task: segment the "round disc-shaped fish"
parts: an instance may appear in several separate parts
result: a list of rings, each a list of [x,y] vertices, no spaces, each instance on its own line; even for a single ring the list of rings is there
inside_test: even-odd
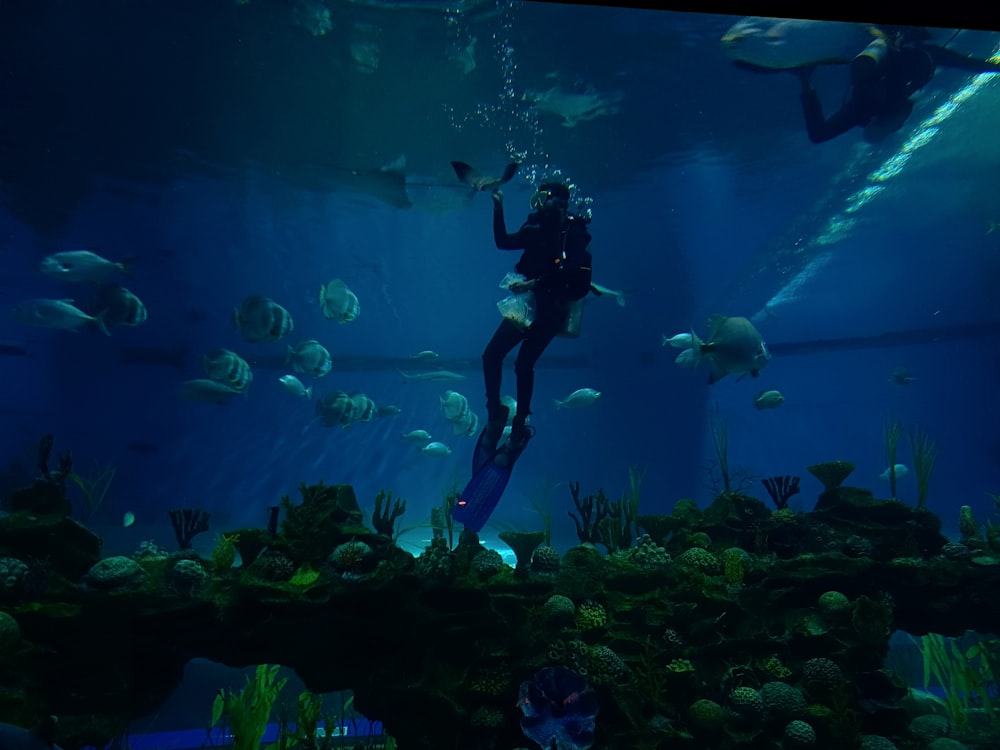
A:
[[[205,371],[209,378],[216,381],[227,385],[237,390],[242,391],[248,387],[253,377],[252,372],[247,362],[236,353],[224,348],[217,348],[205,357],[203,361]]]
[[[271,299],[257,295],[251,295],[245,299],[241,306],[234,309],[233,318],[234,327],[246,341],[253,343],[263,341],[276,341],[294,329],[293,319],[287,310]]]
[[[317,341],[313,339],[304,341],[294,347],[288,346],[286,360],[296,372],[307,374],[317,377],[321,377],[329,373],[332,368],[332,358],[328,350]]]
[[[331,281],[320,288],[319,299],[321,308],[326,318],[343,322],[349,322],[355,320],[360,313],[360,305],[357,297],[340,278]]]
[[[446,418],[450,421],[461,420],[468,412],[468,402],[465,396],[449,389],[440,400],[441,406]]]

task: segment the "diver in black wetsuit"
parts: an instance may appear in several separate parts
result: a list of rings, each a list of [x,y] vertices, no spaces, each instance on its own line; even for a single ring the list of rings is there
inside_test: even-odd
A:
[[[522,450],[529,437],[526,421],[529,414],[534,380],[534,366],[546,347],[565,326],[571,302],[581,299],[590,291],[591,273],[590,235],[587,229],[587,220],[569,214],[570,191],[563,183],[544,183],[530,199],[531,213],[516,234],[507,234],[504,217],[502,192],[495,191],[493,221],[495,243],[498,250],[524,250],[514,269],[527,280],[511,285],[510,291],[516,294],[532,291],[534,299],[534,321],[524,329],[504,317],[482,355],[488,415],[488,422],[482,438],[489,442],[489,448],[496,449],[510,410],[499,402],[503,359],[514,347],[521,343],[515,363],[517,405],[507,446],[516,454]]]
[[[819,97],[810,80],[814,66],[795,69],[802,82],[801,98],[808,136],[813,143],[821,143],[832,139],[857,126],[864,127],[866,141],[875,142],[900,129],[912,111],[913,103],[909,97],[932,79],[938,66],[950,67],[976,73],[1000,71],[1000,64],[975,58],[938,45],[926,43],[921,36],[914,34],[893,33],[873,40],[850,64],[851,91],[841,108],[827,119],[824,118]]]

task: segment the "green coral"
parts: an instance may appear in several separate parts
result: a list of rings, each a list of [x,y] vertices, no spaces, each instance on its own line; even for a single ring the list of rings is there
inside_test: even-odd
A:
[[[727,583],[732,584],[742,583],[746,572],[746,564],[749,559],[748,553],[740,547],[733,547],[725,550],[722,555],[722,561],[724,576]]]
[[[236,545],[239,539],[239,534],[235,533],[233,534],[216,536],[216,544],[211,555],[212,566],[217,573],[223,573],[231,569],[235,563],[237,550]]]
[[[304,563],[296,572],[289,581],[290,585],[301,587],[307,587],[312,585],[320,578],[320,573],[310,565]]]
[[[602,628],[607,624],[607,613],[603,606],[591,600],[587,600],[580,605],[577,609],[575,617],[575,623],[577,628],[584,631]]]

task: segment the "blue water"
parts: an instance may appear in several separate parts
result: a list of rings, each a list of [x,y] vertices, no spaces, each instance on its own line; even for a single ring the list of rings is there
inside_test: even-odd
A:
[[[100,11],[47,0],[3,13],[0,90],[9,111],[0,128],[0,303],[9,308],[30,297],[88,299],[89,287],[50,280],[37,270],[43,256],[88,247],[111,259],[137,258],[126,284],[149,308],[147,323],[102,334],[35,329],[1,317],[0,455],[4,490],[32,478],[36,441],[50,431],[81,474],[116,466],[109,494],[87,521],[105,537],[107,554],[132,553],[144,539],[174,548],[167,510],[190,506],[212,512],[211,531],[196,544],[207,549],[215,532],[266,523],[267,509],[303,482],[350,483],[367,511],[382,487],[408,501],[403,525],[423,524],[448,491],[467,482],[474,438],[454,435],[438,404],[446,389],[458,390],[485,417],[479,357],[498,321],[499,282],[518,256],[493,249],[490,199],[459,184],[448,162],[456,158],[497,174],[511,158],[524,163],[505,191],[508,229],[519,227],[537,181],[560,173],[593,203],[594,280],[626,293],[624,308],[609,298],[589,298],[580,339],[556,339],[538,364],[532,420],[537,430],[484,537],[506,528],[540,529],[539,507],[552,510],[556,547],[574,545],[568,481],[615,496],[627,488],[629,466],[644,470],[641,512],[664,513],[680,498],[713,499],[703,466],[714,458],[707,417],[716,406],[729,427],[730,461],[766,501],[759,479],[781,474],[803,476],[795,507],[808,511],[821,488],[805,465],[845,459],[858,465],[849,482],[887,497],[882,425],[891,417],[924,430],[939,444],[927,502],[955,535],[959,505],[969,505],[982,522],[995,511],[988,493],[1000,491],[1000,309],[1000,239],[996,184],[1000,90],[995,80],[981,84],[917,149],[907,144],[928,117],[971,84],[969,75],[943,70],[916,98],[915,112],[899,134],[873,147],[856,130],[821,146],[806,139],[794,79],[786,74],[756,75],[732,67],[717,42],[734,17],[531,3],[380,4],[327,0],[333,26],[325,31],[319,3],[254,0],[245,5],[188,0],[105,4]],[[751,317],[775,356],[759,377],[707,382],[707,369],[678,368],[660,336],[705,328],[711,313]],[[335,390],[360,391],[402,413],[341,429],[321,426],[310,402],[296,399],[278,384],[287,345],[316,337],[333,354],[334,369],[321,379],[303,378],[318,398]],[[254,369],[249,394],[224,406],[180,400],[179,383],[203,376],[201,358],[219,346],[237,351]],[[231,310],[253,292],[271,297],[293,314],[295,331],[280,342],[247,344],[231,326]],[[567,127],[559,115],[532,107],[531,92],[558,88],[567,94],[620,95],[619,109]],[[351,170],[375,170],[405,156],[407,209],[351,183]],[[457,383],[406,383],[394,369],[425,348],[467,378]],[[342,278],[360,299],[361,315],[349,324],[324,319],[317,290],[333,278]],[[829,109],[846,89],[844,69],[830,66],[814,77]],[[400,434],[424,428],[453,450],[443,459],[422,454]],[[962,50],[988,56],[1000,42],[1000,34],[970,30],[958,38]],[[585,386],[602,391],[596,404],[557,411],[553,401]],[[911,459],[905,437],[898,460],[912,469],[896,493],[907,503],[917,502]],[[757,411],[752,399],[765,389],[780,389],[787,400],[778,410]],[[909,153],[900,172],[881,182],[868,176]],[[902,365],[916,380],[902,387],[889,378]],[[426,535],[415,530],[402,541],[417,553]],[[514,393],[509,360],[503,392]],[[862,206],[856,196],[882,189]]]

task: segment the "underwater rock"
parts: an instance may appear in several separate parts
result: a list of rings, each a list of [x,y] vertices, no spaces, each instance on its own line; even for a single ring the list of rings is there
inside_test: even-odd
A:
[[[136,585],[142,581],[146,574],[143,568],[134,559],[123,556],[113,556],[96,563],[87,573],[84,578],[85,582],[96,588],[105,589],[124,588]]]
[[[537,671],[531,679],[523,682],[520,687],[518,705],[523,715],[520,721],[522,730],[526,736],[538,744],[542,750],[587,750],[594,742],[595,720],[599,710],[597,697],[580,675],[568,669],[560,667],[546,667]]]

